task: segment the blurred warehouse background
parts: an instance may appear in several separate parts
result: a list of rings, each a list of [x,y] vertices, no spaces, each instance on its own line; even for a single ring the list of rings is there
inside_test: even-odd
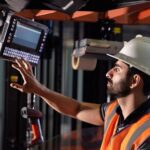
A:
[[[35,68],[35,74],[39,81],[44,84],[49,88],[56,91],[79,100],[88,102],[101,103],[108,101],[109,97],[106,92],[106,80],[105,75],[107,71],[112,65],[112,61],[106,56],[101,56],[94,71],[73,70],[71,64],[71,58],[73,50],[74,50],[76,41],[84,38],[103,39],[114,41],[127,41],[139,34],[146,36],[150,36],[150,16],[148,16],[148,21],[143,22],[129,21],[133,19],[131,15],[128,21],[122,22],[107,18],[100,19],[97,21],[73,21],[70,19],[66,20],[58,19],[41,19],[35,18],[36,21],[48,26],[49,30],[46,46],[39,63]],[[22,150],[26,140],[27,120],[22,117],[21,113],[21,109],[27,105],[27,100],[29,95],[17,91],[9,87],[10,82],[16,80],[22,83],[22,80],[18,72],[11,67],[11,63],[0,59],[0,131],[0,149],[5,150],[16,149]],[[40,118],[42,131],[45,142],[51,140],[57,135],[66,135],[74,130],[78,131],[84,128],[94,127],[93,126],[61,115],[50,108],[47,104],[40,100],[40,98],[35,96],[34,98],[35,102],[35,108],[43,113],[43,117]],[[109,9],[114,9],[128,7],[129,4],[132,4],[132,1],[124,1],[124,3],[109,1],[102,6],[98,1],[92,4],[88,4],[87,6],[82,8],[82,10],[87,11],[91,10],[96,12],[101,11],[106,11]],[[34,4],[30,5],[26,8],[22,8],[25,9],[32,10]],[[6,7],[7,3],[3,0],[1,3]],[[25,12],[19,10],[25,16],[29,15]],[[145,9],[150,9],[150,2]],[[133,10],[135,17],[138,13]],[[127,19],[124,15],[121,19]],[[98,3],[101,7],[96,7]],[[143,3],[143,1],[135,1],[139,2]],[[90,9],[91,6],[94,10]],[[132,13],[131,11],[128,15]],[[48,17],[43,15],[44,17]]]

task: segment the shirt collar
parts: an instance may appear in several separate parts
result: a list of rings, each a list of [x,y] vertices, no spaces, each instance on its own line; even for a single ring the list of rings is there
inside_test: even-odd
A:
[[[135,110],[124,120],[121,108],[120,107],[120,106],[117,107],[116,112],[120,117],[120,123],[125,125],[130,124],[137,121],[137,120],[145,114],[148,113],[150,113],[150,99],[149,99],[145,102],[139,107]]]

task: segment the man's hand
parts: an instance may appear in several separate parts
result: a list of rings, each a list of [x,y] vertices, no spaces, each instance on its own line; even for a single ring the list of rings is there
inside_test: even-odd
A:
[[[35,77],[32,71],[32,66],[26,61],[21,59],[17,59],[15,60],[16,64],[12,64],[12,67],[20,72],[20,73],[22,77],[24,82],[23,81],[23,85],[21,85],[17,83],[11,83],[10,85],[11,87],[16,89],[22,92],[31,93],[32,93],[36,92],[36,88],[40,87],[40,84]]]

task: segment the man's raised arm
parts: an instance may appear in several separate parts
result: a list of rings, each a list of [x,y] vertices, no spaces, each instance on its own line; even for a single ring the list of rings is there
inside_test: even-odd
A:
[[[49,89],[40,83],[35,77],[32,71],[32,69],[31,65],[27,62],[23,60],[19,59],[16,59],[15,61],[16,63],[12,65],[12,67],[19,71],[22,76],[24,83],[21,85],[17,83],[11,83],[10,86],[22,92],[31,93],[33,93],[39,96],[52,108],[58,112],[79,120],[95,125],[103,125],[103,123],[102,119],[100,115],[100,105],[98,104],[86,103],[78,102],[78,101],[71,98],[63,95],[59,93],[53,91]]]

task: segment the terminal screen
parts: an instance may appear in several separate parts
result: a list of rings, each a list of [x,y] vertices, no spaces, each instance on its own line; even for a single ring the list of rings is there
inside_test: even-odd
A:
[[[40,38],[41,32],[40,30],[29,27],[28,26],[23,24],[19,22],[18,22],[16,26],[16,28],[14,36],[12,42],[13,43],[18,45],[28,47],[26,48],[36,49]]]

